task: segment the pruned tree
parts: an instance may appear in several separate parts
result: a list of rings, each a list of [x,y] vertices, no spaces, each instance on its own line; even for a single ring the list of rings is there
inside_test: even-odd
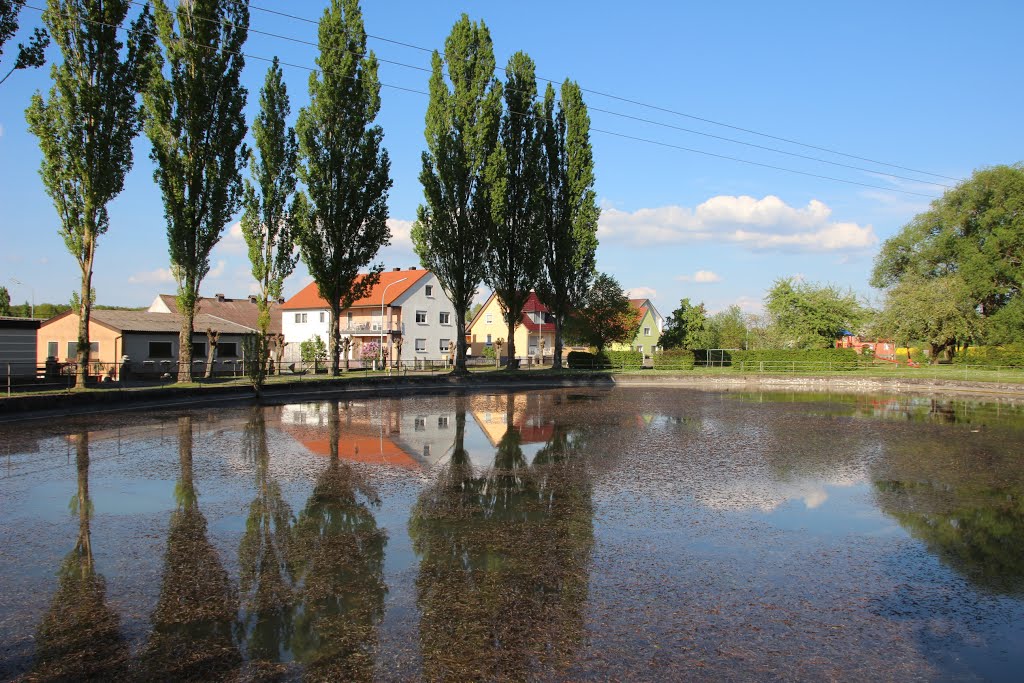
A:
[[[59,233],[78,264],[81,276],[78,302],[77,385],[84,388],[88,375],[90,347],[89,324],[93,301],[92,278],[98,239],[109,227],[108,203],[123,190],[125,177],[133,165],[132,143],[143,125],[137,94],[149,72],[154,46],[152,16],[146,6],[130,27],[127,46],[117,37],[120,24],[125,21],[133,3],[125,0],[96,3],[83,0],[50,0],[42,17],[63,55],[63,61],[50,69],[54,83],[47,100],[37,91],[26,113],[30,131],[37,136],[42,154],[40,176],[61,220]]]
[[[206,330],[207,344],[207,352],[205,377],[209,379],[214,377],[214,365],[217,355],[217,348],[220,336],[220,332],[208,327]]]
[[[49,36],[45,29],[35,28],[32,35],[29,39],[28,45],[18,44],[18,52],[13,65],[0,80],[1,85],[14,71],[30,68],[37,68],[45,64],[45,50],[49,43]],[[0,0],[0,57],[3,57],[3,48],[7,41],[15,35],[19,27],[19,13],[25,4],[26,0]]]
[[[298,258],[295,242],[297,227],[294,202],[298,146],[295,131],[285,123],[290,113],[289,100],[278,58],[275,57],[267,73],[260,97],[260,112],[252,126],[255,148],[250,158],[250,171],[254,181],[245,180],[243,201],[244,211],[241,221],[241,229],[246,242],[253,275],[257,282],[258,332],[266,341],[258,347],[267,351],[267,358],[260,359],[266,365],[273,340],[268,337],[271,320],[270,304],[282,296],[283,281],[293,272]]]
[[[616,343],[630,343],[636,336],[640,320],[639,312],[631,305],[628,298],[615,278],[602,272],[596,276],[592,285],[585,294],[580,306],[567,318],[564,331],[567,339],[594,346],[599,354],[606,346]]]
[[[537,289],[539,297],[547,305],[555,320],[554,369],[562,366],[562,329],[568,315],[579,306],[594,277],[596,261],[597,228],[600,211],[596,201],[593,155],[589,138],[590,120],[579,85],[567,79],[561,86],[560,98],[556,106],[554,88],[549,84],[545,92],[541,125],[541,136],[544,153],[544,247],[543,270]]]
[[[391,185],[389,156],[382,146],[383,130],[373,123],[380,109],[378,62],[373,52],[367,50],[362,14],[357,0],[331,0],[319,23],[319,71],[309,74],[310,105],[300,111],[297,127],[300,155],[299,175],[309,196],[301,195],[295,211],[300,221],[298,237],[301,255],[330,310],[330,359],[332,375],[339,372],[340,313],[356,300],[367,295],[379,280],[382,264],[373,265],[366,274],[359,274],[390,241],[387,200]]]
[[[453,374],[466,374],[466,313],[484,276],[492,217],[488,181],[496,176],[492,168],[501,115],[501,86],[494,77],[495,60],[489,31],[483,21],[476,23],[463,14],[446,39],[444,58],[436,50],[433,54],[425,132],[427,150],[423,152],[420,179],[423,186],[425,203],[419,206],[412,232],[414,247],[423,265],[434,274],[455,308],[456,352]]]
[[[502,314],[508,328],[508,357],[515,358],[514,332],[522,317],[524,307],[539,278],[543,254],[543,154],[538,129],[539,111],[534,102],[537,92],[534,62],[524,53],[518,52],[510,58],[506,69],[507,81],[504,89],[505,107],[501,122],[498,143],[488,168],[493,218],[489,223],[488,252],[485,261],[484,279],[497,295]],[[509,363],[506,368],[515,369],[516,363]]]
[[[239,81],[245,62],[241,50],[247,37],[249,16],[247,0],[195,0],[179,3],[173,14],[164,0],[154,0],[158,33],[165,52],[145,91],[146,120],[145,130],[152,143],[151,159],[155,162],[154,176],[163,196],[172,273],[178,284],[177,309],[183,320],[179,336],[178,382],[192,381],[192,336],[200,284],[210,269],[209,254],[242,201],[241,169],[248,154],[243,139],[247,130],[243,111],[248,93]]]

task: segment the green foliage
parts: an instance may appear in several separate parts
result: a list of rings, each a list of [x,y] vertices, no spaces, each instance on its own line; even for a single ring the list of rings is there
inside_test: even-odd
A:
[[[307,191],[295,208],[301,224],[298,240],[302,257],[331,311],[329,343],[332,375],[339,371],[340,343],[338,321],[341,311],[372,290],[383,267],[380,263],[370,267],[367,275],[359,274],[390,241],[387,200],[391,185],[389,156],[382,146],[383,130],[373,123],[380,109],[380,87],[377,58],[366,47],[366,34],[358,0],[332,0],[319,22],[317,63],[320,69],[309,76],[310,105],[300,111],[297,126],[301,163],[298,171]]]
[[[712,333],[715,343],[706,348],[741,349],[745,349],[747,344],[748,332],[745,318],[739,306],[733,305],[715,314],[708,319],[707,327]]]
[[[968,347],[963,353],[957,354],[952,361],[958,364],[992,366],[1024,367],[1024,344],[1019,343],[1014,345],[1000,346],[990,346]]]
[[[455,372],[465,372],[465,316],[479,284],[483,279],[493,216],[487,180],[499,176],[494,168],[501,113],[501,85],[494,78],[495,62],[490,34],[484,22],[474,23],[463,13],[446,40],[444,58],[436,50],[433,54],[425,132],[427,149],[422,155],[421,182],[423,186],[425,203],[419,206],[411,237],[422,264],[434,274],[455,308],[456,338]]]
[[[618,351],[606,350],[599,353],[593,353],[577,351],[570,352],[567,357],[567,364],[570,369],[628,369],[641,367],[643,362],[643,354],[634,350],[624,350]]]
[[[534,103],[537,93],[534,63],[526,54],[518,52],[510,58],[506,71],[507,81],[504,91],[506,106],[501,122],[498,143],[486,168],[487,181],[490,191],[492,218],[489,222],[488,251],[485,260],[484,280],[496,294],[508,329],[508,357],[516,357],[514,330],[521,320],[524,307],[539,278],[543,253],[542,232],[543,205],[542,164],[542,150],[538,129],[538,109]]]
[[[864,359],[852,349],[820,348],[816,349],[771,349],[744,351],[730,351],[729,356],[733,370],[749,370],[760,369],[760,364],[764,362],[764,370],[781,372],[790,370],[801,371],[829,369],[834,370],[852,370],[857,368],[864,362],[870,362],[870,359]],[[793,363],[792,367],[787,367],[786,363]]]
[[[599,354],[605,347],[617,342],[630,343],[636,336],[640,321],[637,310],[632,307],[618,282],[611,276],[603,273],[598,275],[584,297],[579,308],[568,318],[565,329],[565,336],[575,342],[596,347]]]
[[[652,357],[653,364],[655,369],[677,369],[688,370],[693,368],[695,363],[695,355],[694,351],[685,349],[673,348],[675,349],[667,349],[657,354]]]
[[[327,358],[327,347],[324,341],[317,335],[300,343],[300,352],[302,361],[306,363],[315,363],[313,362],[323,363]]]
[[[28,45],[18,44],[18,52],[14,64],[0,80],[0,85],[16,70],[41,67],[45,62],[45,50],[49,43],[49,36],[44,29],[35,28]],[[0,0],[0,58],[3,54],[3,48],[6,43],[18,30],[18,18],[20,11],[25,4],[26,0]]]
[[[165,53],[157,56],[144,96],[146,118],[145,129],[152,144],[151,158],[155,163],[154,176],[163,196],[171,269],[178,285],[177,308],[183,319],[179,339],[179,382],[191,382],[191,334],[201,282],[210,269],[209,254],[242,201],[241,168],[248,154],[243,141],[246,131],[244,109],[248,91],[239,83],[244,64],[242,50],[247,37],[249,17],[248,3],[231,0],[195,0],[178,4],[174,13],[163,0],[154,0],[157,30]]]
[[[246,376],[258,394],[264,383],[267,375],[269,352],[268,337],[264,334],[257,333],[244,335],[242,343],[244,358],[244,369]]]
[[[544,244],[543,270],[537,288],[538,295],[554,315],[556,329],[553,368],[561,367],[562,343],[562,327],[571,311],[579,308],[595,274],[596,267],[597,229],[600,212],[596,199],[593,155],[589,137],[590,119],[579,85],[567,79],[562,85],[556,111],[554,87],[549,83],[545,91],[540,124],[540,133],[544,155],[544,212],[543,216]]]
[[[971,301],[966,283],[957,273],[935,278],[925,278],[914,275],[907,275],[887,291],[885,305],[875,322],[874,333],[878,336],[889,338],[901,344],[920,342],[930,345],[930,362],[937,362],[941,356],[948,356],[958,345],[962,345],[977,337],[982,329],[982,320]]]
[[[497,359],[497,352],[494,346],[485,346],[482,352],[482,356],[489,359],[493,360]]]
[[[275,57],[267,73],[260,97],[260,112],[251,129],[257,148],[250,158],[250,169],[255,183],[245,180],[243,200],[244,211],[241,221],[241,229],[246,242],[253,275],[260,289],[257,299],[259,312],[258,327],[261,335],[266,338],[270,324],[270,303],[281,297],[283,280],[292,273],[296,264],[295,237],[297,230],[294,207],[288,207],[295,193],[298,146],[294,129],[287,127],[286,122],[290,112],[290,105],[279,62]]]
[[[682,298],[679,306],[666,321],[665,329],[660,338],[660,345],[666,349],[678,348],[689,349],[699,349],[708,348],[716,345],[713,333],[709,328],[704,304],[692,305],[688,298]]]
[[[781,278],[776,280],[765,299],[765,307],[776,335],[786,348],[809,349],[830,347],[841,334],[842,330],[858,331],[870,318],[871,312],[860,302],[852,291],[843,292],[834,286],[798,281],[793,278]]]
[[[123,189],[125,177],[133,165],[132,143],[143,125],[137,94],[148,75],[154,44],[152,18],[147,5],[130,27],[127,49],[117,34],[133,4],[127,0],[98,3],[81,0],[49,0],[43,18],[63,56],[63,62],[50,68],[54,84],[46,101],[37,91],[26,113],[30,131],[38,137],[42,156],[40,175],[59,215],[61,236],[80,269],[78,352],[78,386],[85,386],[89,361],[89,321],[93,296],[92,277],[98,238],[108,230],[109,221],[107,206]]]
[[[13,314],[10,302],[10,294],[6,287],[0,286],[0,316],[12,316]]]

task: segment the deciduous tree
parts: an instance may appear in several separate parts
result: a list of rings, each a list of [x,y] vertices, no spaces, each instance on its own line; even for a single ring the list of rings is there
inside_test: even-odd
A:
[[[765,296],[765,308],[770,317],[777,336],[785,346],[792,348],[830,348],[844,330],[856,331],[870,319],[871,311],[861,303],[852,291],[843,291],[832,285],[821,285],[788,278],[779,278]]]
[[[42,17],[63,55],[63,61],[50,69],[54,83],[47,100],[37,91],[26,112],[29,128],[38,138],[43,157],[39,172],[61,220],[59,233],[80,268],[80,292],[76,305],[79,315],[77,350],[77,385],[84,388],[88,375],[90,349],[89,324],[93,301],[92,277],[98,240],[109,228],[108,203],[122,191],[126,175],[133,165],[132,144],[143,124],[137,95],[148,73],[153,53],[153,21],[147,5],[131,26],[126,47],[118,36],[120,24],[125,21],[133,3],[126,0],[111,0],[101,3],[78,0],[50,0]]]
[[[599,354],[606,346],[615,343],[629,343],[636,337],[640,320],[640,314],[630,303],[615,277],[602,273],[597,275],[592,285],[584,295],[581,306],[572,313],[566,323],[565,334],[568,339],[596,347]]]
[[[254,182],[246,179],[243,200],[244,211],[241,221],[241,229],[246,242],[253,275],[259,287],[257,298],[259,335],[264,339],[258,348],[269,354],[270,303],[280,298],[284,279],[293,272],[298,258],[295,247],[296,221],[293,203],[296,187],[296,171],[298,148],[295,131],[285,123],[290,112],[290,105],[279,62],[276,56],[266,76],[260,99],[260,112],[252,127],[256,148],[250,159],[250,167]],[[260,358],[261,366],[266,367],[266,358]]]
[[[705,349],[714,346],[708,327],[708,321],[704,304],[693,305],[688,298],[682,298],[679,306],[666,321],[665,330],[660,339],[660,343],[664,348]]]
[[[494,77],[495,62],[490,34],[484,22],[471,22],[465,13],[454,26],[446,41],[444,58],[436,50],[433,54],[425,132],[427,150],[423,152],[420,179],[423,186],[425,203],[418,207],[412,238],[419,259],[436,277],[455,308],[456,352],[453,374],[466,373],[466,313],[484,275],[492,215],[488,181],[497,175],[488,165],[493,164],[501,114],[501,87]]]
[[[708,327],[713,331],[715,339],[714,347],[726,349],[746,349],[747,327],[745,318],[739,306],[733,305],[715,314],[708,320]]]
[[[0,85],[16,70],[41,67],[45,62],[45,50],[49,43],[49,36],[45,29],[35,28],[29,40],[28,45],[18,44],[18,51],[14,64],[0,80]],[[0,0],[0,58],[3,54],[3,48],[7,41],[17,32],[19,25],[18,18],[26,0]]]
[[[243,112],[248,91],[239,83],[245,60],[241,51],[247,37],[249,16],[248,0],[194,0],[179,3],[173,14],[164,0],[154,0],[158,33],[165,52],[145,91],[146,122],[145,130],[152,143],[151,157],[155,164],[154,176],[163,197],[172,272],[178,284],[177,309],[183,320],[179,336],[178,382],[192,381],[192,336],[200,284],[210,269],[209,254],[240,205],[242,190],[241,170],[248,153],[243,141],[247,129]]]
[[[600,211],[596,201],[593,155],[589,137],[590,119],[579,85],[567,79],[561,86],[560,98],[556,105],[554,88],[549,84],[545,92],[540,127],[544,156],[543,162],[544,186],[544,252],[542,273],[537,289],[539,297],[548,307],[555,319],[555,342],[552,367],[560,368],[562,364],[562,328],[568,315],[579,306],[594,277],[597,240],[597,227]]]
[[[366,35],[358,0],[332,0],[319,22],[319,71],[309,74],[310,105],[300,111],[297,127],[301,160],[299,172],[309,198],[302,197],[295,210],[301,225],[298,236],[302,257],[330,309],[329,351],[332,374],[339,373],[339,314],[357,299],[367,295],[379,280],[382,264],[373,265],[365,275],[360,275],[381,248],[389,243],[387,196],[391,187],[389,154],[382,148],[383,130],[373,123],[380,108],[378,62],[373,52],[366,49]]]
[[[506,70],[507,80],[504,90],[505,106],[493,163],[488,166],[492,176],[487,179],[490,187],[493,219],[490,223],[489,248],[485,261],[485,282],[495,291],[508,331],[508,358],[515,358],[514,330],[521,320],[524,307],[539,278],[543,254],[543,220],[542,147],[538,132],[538,110],[534,102],[537,93],[534,62],[524,53],[518,52],[510,58]],[[513,369],[517,366],[510,362],[507,367]]]

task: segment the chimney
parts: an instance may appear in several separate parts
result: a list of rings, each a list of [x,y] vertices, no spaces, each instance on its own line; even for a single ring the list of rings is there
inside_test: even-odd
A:
[[[283,304],[285,303],[285,299],[283,297],[279,297],[277,301],[278,304]]]
[[[249,298],[250,303],[256,304],[257,302],[257,296],[255,295],[249,295],[248,300]]]
[[[413,271],[417,270],[417,267],[413,266],[411,267],[408,268],[410,269],[408,270]]]
[[[225,300],[225,295],[222,293],[218,293],[214,295],[218,302],[224,302]]]
[[[394,267],[393,270],[395,272],[401,271],[401,268],[399,267]]]

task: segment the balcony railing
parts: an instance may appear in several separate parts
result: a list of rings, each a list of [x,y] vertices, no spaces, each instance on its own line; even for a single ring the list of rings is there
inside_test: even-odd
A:
[[[348,334],[363,335],[376,334],[378,335],[382,333],[387,334],[400,331],[398,327],[390,327],[386,325],[382,327],[379,323],[349,323],[342,321],[339,326],[340,334]]]

